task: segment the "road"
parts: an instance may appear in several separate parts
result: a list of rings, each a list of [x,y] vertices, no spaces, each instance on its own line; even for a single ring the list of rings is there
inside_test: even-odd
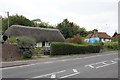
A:
[[[32,64],[19,66],[4,68],[0,69],[2,70],[2,77],[5,78],[27,78],[27,80],[30,80],[40,78],[56,78],[60,79],[67,78],[118,78],[118,52],[111,53],[107,54],[102,54],[102,53],[98,55],[91,56],[80,58],[79,57],[73,58],[68,58],[64,59],[41,62],[34,63]]]

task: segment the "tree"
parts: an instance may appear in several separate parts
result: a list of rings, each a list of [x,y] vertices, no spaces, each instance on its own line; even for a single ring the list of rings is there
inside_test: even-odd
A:
[[[45,22],[41,21],[41,19],[33,19],[32,22],[34,23],[34,27],[38,27],[45,28],[55,28],[53,26]]]
[[[31,26],[33,25],[33,22],[32,22],[28,19],[25,17],[21,15],[16,15],[18,14],[10,16],[9,17],[9,24],[10,22],[9,27],[12,25],[18,25]],[[2,28],[3,34],[5,31],[6,29],[7,31],[8,25],[8,18],[3,18],[2,23]]]
[[[69,38],[77,34],[79,29],[79,26],[72,22],[70,22],[66,19],[64,19],[63,22],[59,23],[56,27],[58,29],[59,29],[65,38]]]
[[[35,24],[32,26],[37,27],[38,27],[41,22],[41,19],[34,19],[31,21]]]
[[[85,31],[87,30],[83,27],[81,28],[79,28],[78,33],[80,35],[83,37],[85,37],[89,34],[94,32],[91,31]]]

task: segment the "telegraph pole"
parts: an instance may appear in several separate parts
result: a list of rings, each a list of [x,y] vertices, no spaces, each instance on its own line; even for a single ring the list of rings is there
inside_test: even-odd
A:
[[[8,22],[8,29],[9,27],[9,12],[7,12]]]
[[[8,30],[9,28],[9,23],[10,25],[9,20],[9,11],[7,11],[8,23]],[[9,35],[8,33],[8,37],[9,39]]]

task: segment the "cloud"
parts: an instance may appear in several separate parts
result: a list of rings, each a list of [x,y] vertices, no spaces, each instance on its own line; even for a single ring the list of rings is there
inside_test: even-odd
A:
[[[101,31],[105,31],[112,35],[114,31],[115,31],[117,27],[118,11],[117,12],[118,2],[120,0],[23,0],[25,1],[17,0],[1,0],[0,3],[0,9],[2,12],[7,11],[9,11],[11,16],[12,15],[18,13],[16,14],[21,14],[25,16],[30,19],[40,18],[43,21],[48,22],[53,25],[58,23],[62,21],[63,19],[67,18],[71,21],[75,22],[76,23],[82,27],[84,27],[88,30],[93,30],[91,29],[97,28]],[[105,28],[106,23],[107,24],[109,25],[109,29]]]

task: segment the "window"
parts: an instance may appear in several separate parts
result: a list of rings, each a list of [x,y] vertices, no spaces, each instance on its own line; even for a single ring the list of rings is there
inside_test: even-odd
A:
[[[42,46],[45,46],[45,42],[46,41],[42,42]]]

